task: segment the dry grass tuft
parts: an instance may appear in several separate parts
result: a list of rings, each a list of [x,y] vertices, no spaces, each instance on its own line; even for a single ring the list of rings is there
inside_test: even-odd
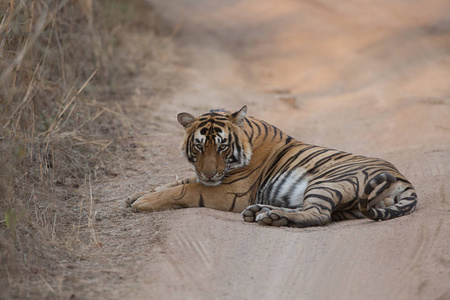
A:
[[[133,130],[121,107],[120,102],[131,87],[127,80],[139,72],[143,60],[150,61],[165,51],[163,39],[158,39],[144,57],[129,55],[126,33],[132,31],[147,31],[150,39],[157,37],[163,30],[147,5],[144,1],[110,0],[91,1],[12,0],[0,2],[0,298],[60,298],[65,296],[61,289],[61,261],[71,260],[82,244],[99,244],[92,225],[93,207],[91,184],[93,180],[111,171],[107,166],[118,150],[121,141],[128,138]],[[80,228],[88,226],[91,235],[80,234]]]

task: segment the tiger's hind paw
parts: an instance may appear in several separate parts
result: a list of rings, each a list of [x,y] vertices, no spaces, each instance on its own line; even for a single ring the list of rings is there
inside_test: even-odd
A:
[[[256,220],[259,224],[263,225],[280,226],[287,226],[289,222],[289,220],[285,217],[280,214],[276,211],[269,211],[267,212],[261,213],[257,215]]]
[[[259,214],[271,211],[271,208],[268,206],[261,205],[255,204],[257,205],[252,205],[247,207],[241,214],[245,221],[248,222],[255,222],[257,217]]]
[[[288,221],[287,217],[282,215],[285,213],[299,212],[300,208],[287,208],[275,206],[267,205],[256,204],[247,207],[241,214],[246,222],[258,222],[261,224],[280,226],[284,226],[287,225]],[[277,218],[278,215],[278,219],[273,219],[274,223],[268,219],[266,221],[268,222],[260,222],[261,218],[266,218],[262,215],[269,215],[274,214],[273,218]],[[284,219],[287,221],[278,221]]]

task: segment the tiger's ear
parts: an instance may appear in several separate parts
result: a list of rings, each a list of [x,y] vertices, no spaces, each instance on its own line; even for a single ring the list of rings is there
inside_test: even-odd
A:
[[[245,104],[240,110],[236,112],[231,115],[231,121],[240,127],[244,126],[243,125],[243,121],[247,112],[247,107]]]
[[[185,128],[190,126],[195,120],[196,118],[190,114],[185,112],[181,113],[179,113],[177,117],[179,123],[185,127]]]

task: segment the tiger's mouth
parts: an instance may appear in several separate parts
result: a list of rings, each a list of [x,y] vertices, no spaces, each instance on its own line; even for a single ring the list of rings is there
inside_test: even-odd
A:
[[[221,173],[223,174],[216,174],[215,176],[208,178],[209,177],[202,175],[204,174],[197,174],[198,181],[204,185],[205,186],[217,186],[221,184],[223,179],[224,179],[226,172]]]
[[[203,185],[208,186],[217,186],[221,184],[222,180],[222,179],[215,180],[213,179],[200,179],[199,177],[199,180]]]

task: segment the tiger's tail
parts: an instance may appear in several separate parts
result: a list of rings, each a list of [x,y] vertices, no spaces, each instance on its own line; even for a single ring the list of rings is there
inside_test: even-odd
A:
[[[393,184],[397,184],[397,180],[391,173],[380,173],[368,182],[361,196],[360,196],[358,205],[361,212],[365,217],[375,220],[386,220],[396,218],[410,213],[415,210],[417,202],[417,196],[412,186],[410,185],[406,186],[396,197],[397,201],[388,207],[380,208],[370,207],[369,203],[374,200],[378,200],[377,197],[382,197],[384,196],[383,192]],[[369,199],[369,197],[373,191],[378,188],[376,195]]]

